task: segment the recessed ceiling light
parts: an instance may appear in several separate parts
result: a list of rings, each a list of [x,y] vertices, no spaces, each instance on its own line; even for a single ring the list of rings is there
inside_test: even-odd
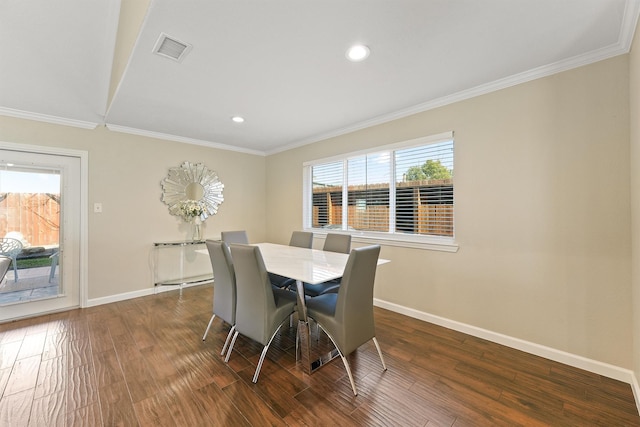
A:
[[[353,62],[357,62],[362,61],[368,57],[370,53],[370,49],[364,45],[354,45],[347,50],[346,55],[347,59]]]
[[[244,118],[240,116],[234,116],[230,119],[234,122],[237,123],[242,123],[244,122]]]

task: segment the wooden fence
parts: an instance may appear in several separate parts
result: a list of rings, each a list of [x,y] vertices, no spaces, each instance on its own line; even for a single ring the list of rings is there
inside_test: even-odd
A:
[[[59,195],[39,193],[2,193],[0,197],[0,238],[12,232],[21,233],[24,239],[32,246],[57,245],[59,241],[60,208]]]
[[[396,232],[429,235],[447,236],[452,237],[454,232],[453,182],[448,180],[414,181],[397,184],[398,205],[396,209]],[[348,187],[349,203],[347,210],[349,226],[357,230],[389,232],[389,193],[387,184],[377,184],[379,185],[353,186]],[[313,188],[313,227],[320,227],[342,223],[342,189],[334,187]],[[363,205],[358,205],[358,199],[366,201]]]
[[[417,216],[413,217],[412,224],[415,234],[446,236],[453,237],[453,213],[454,209],[453,205],[422,205],[417,208]],[[389,232],[389,207],[373,206],[367,207],[365,211],[353,206],[348,206],[348,213],[349,217],[348,224],[352,227],[358,230]],[[341,224],[342,220],[342,206],[332,206],[330,210],[328,224]],[[318,226],[319,222],[319,208],[314,206],[313,213],[313,222],[314,226]]]

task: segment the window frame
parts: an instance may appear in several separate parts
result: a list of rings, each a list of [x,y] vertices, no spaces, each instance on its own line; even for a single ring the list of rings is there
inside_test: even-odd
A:
[[[387,151],[391,153],[391,158],[389,186],[389,221],[396,227],[395,209],[396,189],[395,168],[396,168],[395,151],[415,147],[435,144],[450,141],[454,142],[454,160],[455,158],[455,143],[453,131],[438,134],[373,148],[305,162],[303,164],[303,183],[302,187],[303,195],[303,230],[312,232],[317,236],[323,238],[330,231],[325,229],[312,227],[313,196],[312,179],[312,168],[317,165],[334,162],[342,162],[346,165],[350,159],[380,153]],[[349,203],[343,203],[342,229],[331,229],[330,232],[344,233],[352,235],[352,241],[367,244],[375,243],[391,246],[396,246],[450,252],[457,252],[458,245],[455,239],[455,218],[456,214],[455,203],[455,185],[454,183],[453,202],[453,237],[418,234],[408,234],[393,232],[385,232],[350,230],[344,229],[347,219],[346,211]],[[342,195],[342,200],[348,200],[348,183],[346,177],[347,172],[346,167],[343,171],[345,177],[343,182]]]

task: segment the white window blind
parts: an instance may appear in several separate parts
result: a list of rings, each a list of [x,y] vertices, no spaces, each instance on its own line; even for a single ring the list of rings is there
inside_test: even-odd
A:
[[[425,235],[453,236],[453,141],[446,142],[405,149],[396,151],[395,161],[396,167],[396,223],[395,232],[406,233]]]
[[[312,217],[312,227],[317,228],[333,228],[342,229],[342,205],[344,174],[344,166],[342,161],[315,165],[312,168]]]
[[[370,152],[354,153],[337,158],[305,163],[306,178],[304,192],[305,229],[340,229],[359,236],[369,236],[413,241],[417,238],[445,238],[453,242],[454,232],[454,144],[452,132],[380,148]]]
[[[349,229],[365,231],[372,231],[389,232],[389,204],[390,155],[389,151],[351,158],[347,161],[348,175],[348,212],[347,225]]]

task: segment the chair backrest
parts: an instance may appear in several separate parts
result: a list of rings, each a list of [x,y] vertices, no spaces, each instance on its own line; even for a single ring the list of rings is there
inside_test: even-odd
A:
[[[327,233],[323,248],[324,251],[328,251],[348,254],[351,250],[351,235],[347,234]]]
[[[246,245],[232,244],[230,247],[236,273],[237,298],[236,321],[236,328],[238,332],[264,345],[267,344],[273,333],[269,320],[276,307],[271,283],[259,247]]]
[[[221,232],[221,240],[227,243],[232,244],[238,243],[239,244],[248,244],[249,242],[247,232],[244,230],[240,230],[236,231],[225,231]]]
[[[214,275],[213,313],[231,325],[235,324],[236,303],[237,297],[235,271],[231,255],[228,244],[221,241],[207,240],[205,243],[208,249]]]
[[[308,248],[308,249],[312,248],[313,240],[313,232],[293,231],[290,239],[289,246],[292,246],[304,248]]]
[[[378,258],[380,251],[379,244],[365,247],[353,249],[350,254],[343,275],[337,298],[335,316],[336,322],[342,323],[344,341],[341,345],[341,351],[345,354],[349,354],[363,344],[375,336],[375,329],[373,315],[373,291]]]
[[[12,261],[13,260],[9,257],[0,255],[0,282],[1,284],[4,279],[6,274]]]
[[[0,254],[3,254],[13,258],[17,257],[23,249],[23,245],[21,241],[11,238],[0,238]]]

